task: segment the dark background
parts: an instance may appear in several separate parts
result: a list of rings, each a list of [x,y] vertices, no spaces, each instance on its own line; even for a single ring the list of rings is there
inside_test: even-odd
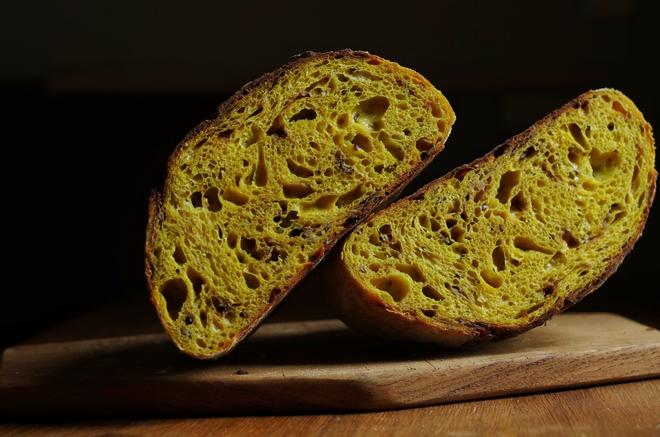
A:
[[[107,2],[75,1],[52,2],[47,6],[22,1],[4,5],[1,19],[0,101],[3,123],[3,214],[5,218],[3,302],[0,306],[0,345],[11,344],[55,322],[86,310],[126,298],[147,302],[142,253],[148,192],[162,183],[167,157],[182,137],[201,120],[212,117],[217,106],[244,83],[283,64],[293,54],[307,50],[321,51],[348,48],[367,50],[419,71],[447,96],[459,116],[445,150],[412,186],[411,190],[458,165],[474,159],[583,91],[606,86],[619,88],[632,98],[657,130],[660,125],[659,75],[657,29],[660,18],[655,2],[582,0],[469,2],[454,1],[382,3],[356,2],[169,2],[152,0]],[[617,311],[642,320],[658,313],[657,259],[659,212],[652,212],[643,237],[619,270],[599,291],[579,304],[575,309]],[[308,314],[325,314],[313,287],[298,291],[288,305]]]

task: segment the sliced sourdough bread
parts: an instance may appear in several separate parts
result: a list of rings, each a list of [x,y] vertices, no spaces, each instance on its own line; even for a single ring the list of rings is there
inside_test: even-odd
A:
[[[368,53],[347,50],[327,53],[307,53],[294,58],[289,64],[247,85],[219,108],[217,117],[198,125],[180,144],[170,158],[163,191],[151,196],[146,243],[146,274],[152,300],[163,326],[181,351],[198,358],[212,358],[226,354],[248,335],[349,229],[402,189],[442,148],[456,117],[445,97],[418,73]]]
[[[393,339],[406,339],[456,346],[475,341],[513,336],[539,325],[596,289],[615,271],[642,233],[654,196],[657,173],[654,167],[655,151],[651,127],[631,100],[616,90],[604,89],[585,93],[478,160],[458,168],[370,218],[354,230],[333,258],[330,290],[343,319],[353,327]]]

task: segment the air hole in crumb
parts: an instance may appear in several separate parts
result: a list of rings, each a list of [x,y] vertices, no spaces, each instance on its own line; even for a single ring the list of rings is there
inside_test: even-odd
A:
[[[183,250],[180,246],[177,245],[173,254],[173,257],[176,262],[181,265],[186,263],[186,258],[185,254]]]
[[[342,195],[338,198],[336,202],[336,206],[341,207],[345,206],[353,202],[359,198],[364,194],[364,188],[362,184],[358,184],[357,186],[352,189],[348,192]]]
[[[555,291],[555,287],[554,284],[547,284],[543,287],[542,292],[545,297],[552,295]]]
[[[575,248],[579,246],[579,240],[574,236],[573,236],[571,232],[565,229],[562,233],[562,240],[564,240],[569,248]]]
[[[510,210],[514,212],[521,212],[525,210],[527,205],[525,197],[522,191],[516,194],[511,201],[511,203]]]
[[[290,159],[286,159],[287,165],[290,172],[295,175],[299,177],[307,178],[313,176],[314,173],[313,170],[306,167],[298,164],[294,162]]]
[[[294,221],[298,219],[298,215],[297,211],[289,211],[280,224],[280,226],[284,228],[288,228],[292,223]]]
[[[459,243],[456,243],[452,245],[452,250],[456,253],[460,255],[464,255],[468,253],[469,252],[467,247],[463,244]]]
[[[338,128],[343,129],[347,127],[349,122],[349,116],[346,114],[342,114],[338,117],[337,122],[337,124]]]
[[[281,115],[277,116],[268,130],[266,135],[273,136],[277,136],[281,138],[286,137],[286,132],[284,128],[284,120]]]
[[[640,177],[639,179],[640,173],[640,169],[639,165],[635,165],[633,172],[631,183],[631,185],[634,191],[638,191],[640,184]]]
[[[628,112],[619,101],[614,101],[612,104],[612,108],[616,111],[624,115],[625,116],[629,116],[629,114]]]
[[[431,224],[429,219],[427,215],[425,214],[421,214],[423,215],[418,216],[418,223],[423,227],[427,229],[429,229],[431,228]]]
[[[281,293],[281,289],[277,288],[275,288],[271,290],[268,301],[270,303],[274,302],[278,295],[279,296]]]
[[[223,199],[224,199],[239,206],[246,204],[249,200],[249,196],[236,189],[232,188],[226,188],[222,195]]]
[[[305,108],[304,108],[294,115],[289,119],[290,122],[294,122],[302,120],[313,120],[316,118],[317,114],[313,109]]]
[[[209,211],[214,212],[220,211],[222,209],[222,205],[220,201],[218,196],[219,192],[218,188],[212,187],[205,191],[204,197],[207,201]]]
[[[173,321],[177,320],[180,311],[187,298],[187,288],[185,282],[179,278],[167,280],[160,288],[160,292],[166,302],[169,316]]]
[[[264,138],[264,134],[262,130],[259,126],[255,125],[251,125],[251,133],[250,137],[246,140],[245,146],[248,147],[251,145],[263,140]]]
[[[288,183],[283,185],[283,192],[286,198],[303,198],[308,196],[314,192],[314,190],[309,184],[303,183]]]
[[[579,166],[579,163],[581,154],[578,150],[574,148],[570,148],[569,150],[568,157],[569,161],[576,166]]]
[[[388,224],[383,224],[379,229],[379,233],[383,236],[389,238],[391,238],[392,234],[392,229],[390,225]]]
[[[380,118],[385,114],[389,106],[389,100],[385,97],[381,96],[377,96],[363,101],[356,107],[355,112],[356,121],[360,121],[361,118],[369,120],[372,120]]]
[[[282,260],[286,259],[288,255],[286,251],[280,248],[273,247],[271,250],[270,256],[268,260],[270,262],[276,262],[282,259]]]
[[[246,285],[251,289],[256,289],[261,285],[260,281],[257,276],[253,274],[248,272],[244,272],[243,275]]]
[[[407,295],[410,290],[410,285],[404,277],[399,275],[390,275],[385,277],[372,279],[371,282],[375,287],[390,294],[395,302],[399,302]]]
[[[351,141],[354,146],[355,150],[363,150],[370,153],[373,149],[370,139],[366,136],[358,132]]]
[[[256,108],[247,118],[248,119],[253,117],[259,114],[263,111],[263,107],[259,106],[261,107]]]
[[[423,309],[422,312],[425,316],[431,318],[435,316],[436,315],[436,311],[432,309]]]
[[[201,293],[202,286],[205,282],[205,281],[201,274],[191,267],[188,267],[186,273],[193,286],[193,290],[197,296]]]
[[[506,204],[510,198],[513,188],[519,183],[520,177],[520,171],[508,171],[501,176],[499,187],[498,186],[497,198],[502,204]]]
[[[436,103],[438,102],[431,102],[430,107],[431,105],[431,113],[433,117],[437,118],[441,117],[443,113],[442,108]]]
[[[599,150],[594,148],[590,153],[590,163],[593,170],[593,174],[595,178],[600,179],[610,176],[612,172],[620,163],[620,157],[617,150],[601,153]]]
[[[515,247],[524,251],[535,251],[547,254],[552,254],[553,252],[552,250],[541,245],[532,239],[527,237],[519,236],[515,237],[513,242]]]
[[[425,285],[422,289],[422,291],[423,295],[431,299],[438,301],[444,300],[444,297],[433,287],[429,285]]]
[[[264,258],[265,254],[264,250],[260,250],[255,239],[245,237],[241,235],[240,240],[240,247],[253,258],[258,261]]]
[[[217,134],[218,139],[219,138],[221,138],[225,139],[230,137],[234,131],[232,130],[234,129],[229,129],[221,131]]]
[[[610,131],[614,130],[614,124],[613,122],[609,122],[607,126],[608,130],[610,130]]]
[[[503,271],[506,266],[506,259],[504,251],[501,246],[496,246],[492,253],[492,258],[493,264],[497,269],[499,271]]]
[[[576,124],[572,123],[568,125],[568,127],[569,131],[572,136],[576,142],[586,149],[588,146],[585,137],[583,136],[581,128]]]
[[[537,153],[536,149],[534,147],[530,146],[524,151],[522,156],[524,159],[528,159],[534,157]]]
[[[407,274],[413,281],[418,282],[425,282],[425,278],[424,275],[419,267],[415,265],[405,264],[397,264],[396,269],[403,273]]]
[[[503,282],[503,278],[500,274],[487,269],[485,269],[480,272],[481,276],[485,282],[489,285],[494,288],[498,288],[502,286]]]
[[[455,226],[451,228],[450,233],[452,240],[456,241],[457,242],[462,242],[464,238],[465,232],[465,230],[460,226]]]
[[[393,157],[399,161],[403,160],[405,156],[404,150],[397,144],[391,140],[389,136],[385,132],[381,132],[378,136],[378,138],[383,144],[386,149]]]
[[[433,147],[433,143],[425,138],[421,138],[416,141],[416,148],[421,152],[426,152],[432,149]]]
[[[267,168],[264,152],[264,145],[260,143],[258,151],[258,160],[255,171],[254,176],[254,180],[257,186],[266,186],[268,179],[268,166]]]
[[[195,192],[193,193],[192,193],[190,198],[191,202],[194,207],[198,208],[202,206],[202,196],[201,192]]]
[[[230,248],[235,248],[238,240],[238,236],[232,232],[231,231],[228,235],[227,239],[227,243]]]
[[[309,204],[304,205],[307,207],[310,207],[322,210],[327,210],[331,209],[335,206],[338,196],[334,195],[322,195],[314,201]]]

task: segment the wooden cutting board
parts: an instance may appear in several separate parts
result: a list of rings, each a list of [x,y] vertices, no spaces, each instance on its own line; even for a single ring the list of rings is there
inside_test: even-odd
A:
[[[335,410],[366,410],[418,406],[660,376],[660,332],[617,315],[602,313],[570,313],[555,317],[544,326],[512,339],[472,346],[460,351],[448,351],[429,346],[387,343],[363,336],[335,320],[325,320],[266,324],[231,356],[212,362],[195,361],[176,351],[164,334],[146,334],[23,345],[5,349],[0,370],[0,412],[13,415],[96,415],[191,414],[241,414]]]

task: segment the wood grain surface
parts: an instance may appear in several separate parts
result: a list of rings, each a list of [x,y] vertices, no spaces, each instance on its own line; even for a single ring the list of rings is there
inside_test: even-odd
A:
[[[17,422],[0,424],[0,436],[12,437],[67,436],[75,437],[82,436],[256,436],[280,437],[297,435],[352,436],[439,436],[462,437],[495,436],[656,436],[660,434],[660,379],[505,398],[475,401],[401,410],[363,413],[282,416],[250,416],[242,417],[133,419],[94,421],[62,421],[37,423]]]
[[[147,334],[20,345],[4,351],[0,373],[0,411],[6,414],[29,417],[75,415],[105,416],[151,414],[239,414],[368,410],[418,406],[660,376],[660,332],[616,315],[600,313],[573,313],[558,316],[542,327],[512,339],[479,345],[459,351],[449,351],[427,346],[386,343],[362,336],[335,320],[301,321],[266,324],[231,356],[215,362],[197,362],[176,351],[164,334]]]

